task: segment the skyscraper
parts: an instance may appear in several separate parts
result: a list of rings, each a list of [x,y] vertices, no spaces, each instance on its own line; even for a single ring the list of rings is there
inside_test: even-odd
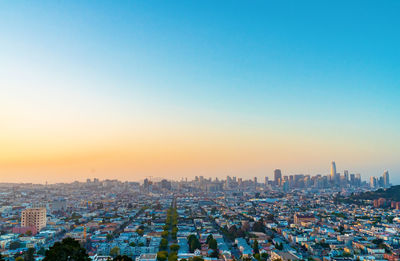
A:
[[[279,185],[281,180],[282,180],[282,174],[280,169],[275,169],[274,172],[274,181],[276,185]]]
[[[335,180],[337,172],[336,174],[336,166],[335,161],[332,161],[331,164],[331,172],[330,176],[331,174],[331,179],[334,180]]]
[[[376,177],[371,176],[370,179],[370,187],[372,188],[376,188],[377,186],[377,182]]]
[[[389,177],[389,173],[387,169],[383,174],[383,184],[385,188],[389,187],[390,185]]]
[[[349,174],[348,170],[344,170],[343,174],[344,172],[345,181],[348,182],[349,180]]]

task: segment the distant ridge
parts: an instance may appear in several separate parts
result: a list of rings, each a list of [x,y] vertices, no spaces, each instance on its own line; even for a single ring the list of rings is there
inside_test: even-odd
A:
[[[381,198],[388,199],[395,201],[400,201],[400,185],[396,185],[389,188],[383,189],[379,189],[375,191],[370,191],[352,195],[351,197],[352,199],[365,200],[373,200]]]

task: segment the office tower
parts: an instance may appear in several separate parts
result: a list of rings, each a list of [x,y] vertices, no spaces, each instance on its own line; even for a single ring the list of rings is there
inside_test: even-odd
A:
[[[389,172],[386,170],[383,174],[383,185],[386,189],[387,188],[390,186],[389,176]]]
[[[227,176],[225,184],[225,188],[227,189],[231,188],[231,182],[232,184],[231,180],[231,177],[229,176]]]
[[[359,186],[361,185],[361,175],[362,174],[358,173],[356,175],[356,185]]]
[[[265,185],[268,185],[269,178],[267,177],[265,177]]]
[[[331,164],[331,171],[330,176],[331,174],[331,179],[334,180],[336,179],[336,166],[335,161],[332,161]]]
[[[353,187],[355,184],[355,174],[350,174],[350,182]]]
[[[344,170],[344,177],[346,182],[350,181],[349,180],[349,174],[348,170]]]
[[[337,173],[336,169],[336,165],[335,161],[332,161],[331,164],[331,171],[330,176],[331,182],[335,185],[340,185],[340,175],[341,174]]]
[[[291,175],[289,177],[289,187],[292,188],[294,187],[294,177],[295,176]]]
[[[280,169],[275,169],[274,172],[274,179],[275,185],[280,185],[280,181],[282,178],[282,174]]]
[[[30,209],[26,209],[21,212],[21,227],[35,227],[37,231],[39,231],[46,226],[46,208],[28,208]]]
[[[376,188],[377,184],[377,181],[375,177],[370,177],[370,187],[372,188]]]
[[[310,187],[312,183],[310,175],[306,175],[304,178],[304,185],[306,188]]]
[[[377,181],[378,187],[384,187],[384,181],[383,176],[378,178],[377,177]]]
[[[282,185],[283,191],[284,192],[286,193],[289,192],[289,183],[287,179],[285,180],[284,180]]]
[[[144,181],[143,185],[145,189],[147,189],[149,185],[149,179],[146,178]]]

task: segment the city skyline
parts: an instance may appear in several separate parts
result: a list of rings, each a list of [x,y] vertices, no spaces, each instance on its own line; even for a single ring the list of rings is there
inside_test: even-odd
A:
[[[398,185],[392,183],[388,170],[384,170],[382,175],[366,177],[359,173],[345,169],[341,172],[336,171],[336,162],[332,160],[329,173],[286,173],[279,169],[275,169],[271,175],[257,176],[237,176],[228,174],[225,176],[207,176],[201,175],[176,177],[154,176],[142,176],[142,178],[133,180],[106,177],[102,179],[97,176],[91,177],[80,177],[80,179],[52,182],[45,181],[41,182],[31,182],[27,181],[18,183],[25,184],[60,184],[64,183],[67,184],[75,182],[91,182],[92,178],[96,182],[100,181],[113,180],[121,182],[143,182],[154,181],[158,182],[165,180],[176,182],[189,181],[197,181],[199,178],[210,181],[227,181],[232,178],[236,183],[236,179],[246,181],[254,182],[258,184],[272,185],[285,188],[284,183],[290,181],[291,184],[294,178],[302,177],[301,179],[308,178],[316,178],[326,183],[324,186],[334,186],[334,185],[345,188],[348,185],[354,186],[357,179],[357,186],[366,185],[373,189],[380,188],[387,188],[393,185]],[[14,184],[19,182],[8,181],[3,181],[2,184]],[[332,185],[327,185],[328,183]]]
[[[238,176],[262,180],[266,176],[272,177],[274,169],[280,168],[283,175],[300,173],[313,175],[330,173],[329,162],[335,161],[341,174],[345,170],[361,174],[367,181],[389,169],[392,184],[400,184],[400,120],[400,87],[399,54],[400,36],[396,33],[400,25],[398,17],[399,2],[342,1],[323,3],[319,1],[293,2],[256,1],[250,4],[245,2],[213,1],[191,2],[184,1],[168,2],[141,1],[121,2],[98,1],[94,3],[73,1],[61,2],[45,1],[38,3],[3,1],[0,5],[0,49],[3,55],[0,64],[0,182],[56,183],[91,178],[130,180],[142,180],[147,176],[174,179],[199,176],[214,177]]]

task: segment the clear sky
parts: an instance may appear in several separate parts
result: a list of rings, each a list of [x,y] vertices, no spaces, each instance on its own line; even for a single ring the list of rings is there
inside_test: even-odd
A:
[[[336,161],[339,172],[361,173],[365,177],[382,174],[388,168],[394,183],[400,183],[400,1],[120,1],[0,1],[0,181],[53,182],[79,180],[96,177],[138,181],[148,176],[175,178],[202,175],[209,177],[241,176],[254,177],[272,176],[273,169],[281,168],[284,174],[327,174],[332,160]]]

